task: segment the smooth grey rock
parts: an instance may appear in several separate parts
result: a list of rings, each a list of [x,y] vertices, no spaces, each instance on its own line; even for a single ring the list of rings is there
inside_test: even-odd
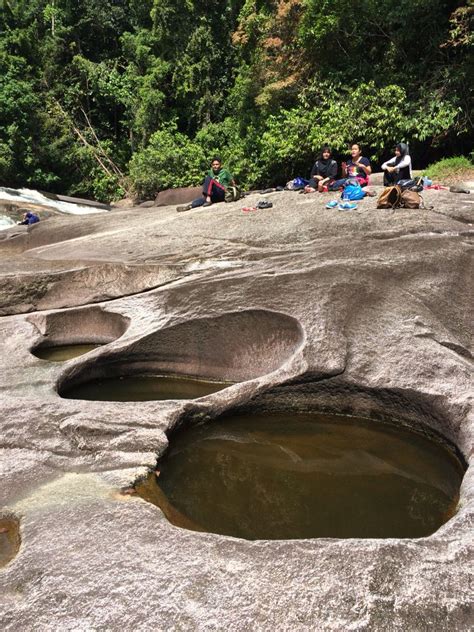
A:
[[[425,203],[434,209],[376,211],[376,198],[364,199],[353,213],[324,209],[333,194],[272,193],[273,208],[244,215],[241,202],[217,205],[181,215],[173,207],[113,210],[107,217],[52,217],[33,232],[0,240],[0,390],[0,515],[19,518],[22,544],[18,555],[0,571],[0,606],[2,631],[114,630],[345,630],[461,631],[473,629],[472,519],[474,512],[473,468],[465,472],[457,514],[432,536],[424,539],[267,541],[252,542],[175,528],[158,509],[133,495],[120,493],[154,467],[176,425],[211,420],[230,409],[318,409],[356,413],[375,419],[394,418],[413,427],[438,431],[456,444],[470,465],[473,451],[472,380],[472,228],[474,209],[462,196],[443,191],[425,191]],[[132,370],[179,370],[235,380],[235,385],[198,400],[119,403],[63,399],[57,394],[62,385],[128,368]],[[48,363],[29,353],[36,345],[89,341],[104,342],[101,348],[64,363]],[[252,194],[244,205],[253,206],[260,194]]]
[[[467,183],[462,182],[449,186],[449,188],[450,192],[457,193],[466,194],[470,194],[472,186],[472,183],[467,182]]]
[[[103,203],[93,200],[83,198],[79,198],[40,191],[44,196],[50,199],[55,200],[76,204],[83,206],[88,206],[105,210],[111,210],[111,205]]]
[[[179,187],[181,188],[169,189],[159,192],[156,197],[154,202],[154,206],[159,206],[161,207],[171,205],[185,204],[190,202],[202,195],[202,187]]]

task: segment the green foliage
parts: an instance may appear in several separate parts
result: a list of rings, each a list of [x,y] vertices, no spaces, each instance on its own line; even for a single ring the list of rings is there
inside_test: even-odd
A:
[[[307,175],[320,148],[327,143],[341,155],[345,155],[351,142],[359,142],[364,148],[364,153],[374,160],[380,157],[386,148],[392,146],[396,139],[418,138],[434,135],[445,129],[446,122],[453,113],[438,106],[435,110],[440,114],[427,116],[423,109],[414,112],[404,89],[396,85],[390,85],[379,89],[371,82],[351,87],[338,87],[327,81],[309,87],[300,96],[298,106],[272,114],[261,120],[258,130],[254,129],[252,133],[253,143],[246,142],[239,138],[237,121],[227,119],[227,125],[214,126],[197,135],[196,140],[205,145],[212,129],[213,147],[217,149],[220,137],[222,154],[236,165],[235,172],[246,186],[253,187],[276,182],[282,184],[296,174]]]
[[[245,136],[241,132],[241,126],[239,121],[232,117],[228,117],[220,123],[210,124],[200,130],[195,138],[195,143],[203,149],[207,164],[213,155],[220,155],[225,165],[243,186],[249,187],[262,180],[262,175],[260,166],[261,140],[258,130],[254,127],[247,126]]]
[[[9,144],[4,142],[0,142],[0,181],[7,182],[15,182],[15,153],[13,148]]]
[[[368,0],[354,4],[353,0],[76,0],[5,0],[0,3],[0,184],[26,185],[106,199],[120,195],[128,185],[127,176],[139,196],[152,196],[162,188],[200,183],[211,155],[218,152],[245,188],[283,182],[297,175],[307,175],[317,150],[327,141],[341,155],[346,153],[347,144],[356,140],[364,145],[364,153],[377,162],[401,138],[411,143],[415,164],[420,156],[430,156],[431,148],[451,154],[468,152],[472,146],[473,3],[436,0]]]
[[[461,175],[467,171],[474,171],[474,163],[469,158],[461,156],[454,157],[443,159],[427,167],[426,172],[429,177],[436,180],[442,180],[448,178],[452,178]]]
[[[443,0],[368,0],[362,3],[356,3],[351,0],[304,0],[306,10],[301,23],[300,36],[303,47],[311,56],[319,71],[326,76],[334,71],[344,73],[347,78],[347,70],[369,79],[379,76],[401,77],[409,65],[423,70],[442,57],[438,47],[448,27],[449,14]],[[423,41],[423,53],[420,57],[419,43]],[[417,82],[417,75],[411,80]]]
[[[407,125],[411,128],[411,138],[423,141],[431,137],[433,145],[437,145],[441,143],[453,128],[458,130],[461,126],[458,122],[459,115],[462,113],[462,108],[443,98],[436,98],[436,95],[431,94],[425,99],[421,98],[412,109],[411,115],[407,121]]]
[[[184,134],[178,132],[175,124],[170,124],[165,128],[156,132],[151,136],[150,141],[146,148],[135,153],[129,165],[131,179],[133,188],[138,197],[153,198],[158,191],[168,188],[197,185],[202,179],[207,160],[201,147],[192,141]]]
[[[35,147],[38,141],[37,132],[38,111],[40,107],[40,101],[31,83],[28,79],[29,69],[23,58],[15,56],[10,56],[0,50],[0,136],[1,140],[0,149],[0,180],[15,184],[30,180],[37,168],[35,153]]]
[[[409,131],[407,117],[408,107],[406,93],[400,86],[391,84],[378,89],[373,81],[336,90],[333,85],[319,85],[319,107],[315,117],[319,124],[313,127],[310,133],[311,144],[313,149],[327,142],[337,150],[342,150],[353,142],[358,142],[372,153],[373,158],[380,154],[387,145],[393,143],[393,139],[405,137]]]

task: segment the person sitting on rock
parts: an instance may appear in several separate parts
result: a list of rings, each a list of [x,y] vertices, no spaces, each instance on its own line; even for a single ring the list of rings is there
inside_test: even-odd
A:
[[[225,191],[227,187],[235,184],[234,178],[227,169],[222,167],[222,161],[220,157],[216,156],[211,160],[211,167],[203,183],[202,196],[185,205],[177,207],[178,212],[185,211],[202,206],[209,206],[214,203],[225,201]]]
[[[34,224],[40,221],[40,220],[39,216],[33,213],[28,211],[23,214],[23,218],[22,220],[17,222],[17,225],[29,225]]]
[[[342,163],[342,178],[332,183],[328,188],[333,191],[341,189],[349,179],[356,179],[362,188],[369,183],[369,177],[372,172],[369,160],[362,156],[361,146],[357,143],[351,145],[351,156],[347,162],[348,163]]]
[[[411,158],[408,152],[408,145],[404,143],[398,143],[395,148],[395,156],[381,165],[384,172],[384,177],[383,181],[385,187],[397,184],[401,180],[409,180],[412,178],[411,165]]]
[[[305,193],[309,193],[317,191],[322,192],[330,186],[336,180],[338,167],[336,161],[331,158],[332,154],[331,149],[326,144],[322,149],[319,156],[312,169],[308,185],[304,189]]]

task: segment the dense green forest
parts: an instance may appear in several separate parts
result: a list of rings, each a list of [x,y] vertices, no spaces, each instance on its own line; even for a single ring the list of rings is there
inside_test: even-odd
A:
[[[148,198],[161,189],[198,183],[210,156],[217,151],[242,183],[247,187],[282,183],[295,175],[307,175],[317,148],[327,141],[342,155],[350,141],[362,142],[365,154],[377,162],[389,155],[396,141],[409,141],[416,166],[424,166],[429,159],[472,152],[473,2],[437,0],[160,0],[0,0],[0,185],[24,186],[109,199],[129,193]]]

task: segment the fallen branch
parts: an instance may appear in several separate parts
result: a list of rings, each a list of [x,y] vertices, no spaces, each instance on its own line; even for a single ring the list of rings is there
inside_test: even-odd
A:
[[[106,153],[102,146],[100,141],[95,132],[86,113],[82,107],[80,112],[82,112],[86,121],[88,128],[96,141],[98,149],[100,150],[103,159],[105,159],[116,175],[120,177],[120,178],[124,178],[124,175],[119,168],[110,158]]]
[[[86,112],[81,107],[81,111],[85,118],[88,130],[91,134],[97,145],[92,144],[86,137],[83,131],[76,125],[71,116],[62,106],[59,101],[53,99],[55,104],[81,143],[90,150],[92,156],[106,174],[113,179],[118,178],[120,186],[124,189],[127,195],[129,188],[126,181],[126,176],[107,154],[102,145],[96,133],[91,124]]]

